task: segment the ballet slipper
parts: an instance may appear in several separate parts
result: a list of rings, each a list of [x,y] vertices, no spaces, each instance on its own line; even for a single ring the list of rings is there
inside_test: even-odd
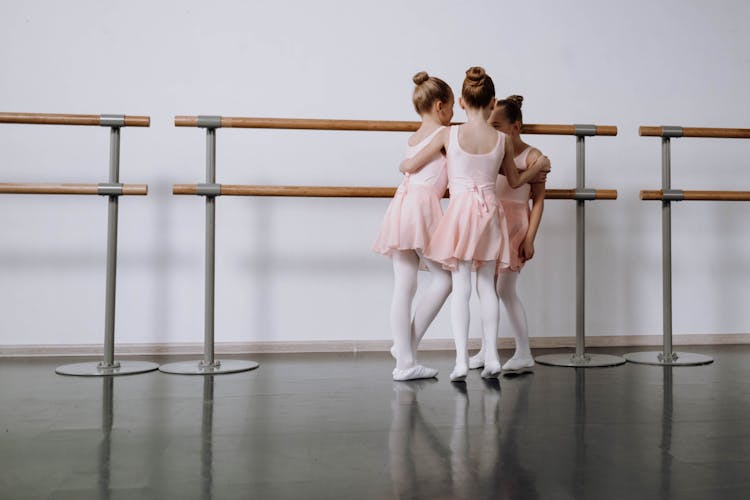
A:
[[[502,370],[501,364],[499,362],[493,362],[485,365],[484,369],[481,374],[481,377],[486,379],[497,378],[501,374]]]
[[[530,355],[524,355],[522,356],[514,356],[503,365],[501,369],[508,371],[516,371],[524,369],[533,367],[535,364],[533,357]]]
[[[484,353],[480,350],[477,354],[469,358],[469,369],[478,369],[484,367]]]
[[[438,370],[420,365],[416,365],[407,369],[394,369],[392,373],[394,381],[402,381],[434,378],[438,375]]]
[[[450,380],[453,382],[460,382],[464,381],[468,373],[468,367],[465,365],[456,365],[450,375]]]

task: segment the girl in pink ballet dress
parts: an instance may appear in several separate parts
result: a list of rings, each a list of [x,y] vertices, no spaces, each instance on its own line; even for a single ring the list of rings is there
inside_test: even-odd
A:
[[[517,371],[534,367],[534,360],[529,347],[528,330],[525,310],[516,290],[516,285],[519,274],[525,263],[534,256],[534,242],[542,217],[544,205],[546,175],[549,170],[549,160],[537,149],[522,141],[520,135],[522,124],[521,108],[523,100],[522,96],[514,95],[497,102],[489,120],[490,125],[507,135],[513,143],[514,149],[518,153],[514,160],[519,171],[526,170],[537,162],[545,162],[542,172],[528,184],[513,189],[502,175],[497,177],[497,198],[504,209],[509,239],[508,266],[499,265],[496,286],[499,297],[506,309],[515,340],[515,354],[501,367],[505,371]],[[481,368],[484,364],[484,347],[469,361],[470,368]],[[533,202],[529,210],[529,199]]]
[[[390,321],[394,342],[391,352],[397,362],[392,374],[394,380],[409,380],[436,377],[438,370],[420,365],[416,358],[416,346],[439,311],[451,291],[451,276],[439,264],[424,258],[423,252],[443,215],[440,200],[444,195],[447,184],[446,162],[444,155],[438,150],[429,156],[423,167],[406,174],[387,210],[380,230],[373,247],[374,251],[392,258],[394,274],[394,290],[390,315]],[[454,98],[451,88],[442,80],[421,71],[412,78],[415,84],[413,100],[416,111],[422,118],[421,126],[407,141],[406,158],[413,157],[427,146],[435,136],[449,124],[453,114]],[[416,294],[418,270],[421,262],[430,271],[431,279],[428,287],[415,307],[412,320],[412,303]]]
[[[450,376],[452,381],[464,381],[469,369],[467,346],[469,322],[469,302],[471,291],[471,271],[476,270],[477,291],[480,304],[485,350],[483,378],[497,378],[501,371],[496,346],[498,315],[498,301],[495,285],[495,271],[505,247],[509,244],[507,232],[502,229],[505,216],[501,205],[497,204],[495,187],[498,173],[505,175],[511,186],[518,187],[537,175],[543,165],[536,165],[520,174],[515,165],[513,145],[502,132],[498,132],[487,123],[495,102],[494,83],[481,67],[473,67],[468,70],[463,84],[460,105],[467,113],[467,123],[439,131],[432,142],[413,158],[404,160],[401,166],[402,172],[416,171],[428,162],[430,157],[445,147],[446,152],[450,202],[448,209],[438,225],[425,251],[426,258],[439,262],[452,273],[453,293],[451,304],[451,320],[456,348],[456,364]]]

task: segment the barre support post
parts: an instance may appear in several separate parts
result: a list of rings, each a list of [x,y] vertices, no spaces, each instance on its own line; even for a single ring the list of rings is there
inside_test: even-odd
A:
[[[576,275],[576,345],[574,354],[554,354],[539,356],[535,358],[539,363],[547,365],[579,368],[616,366],[626,363],[625,359],[617,356],[602,354],[589,354],[585,352],[585,203],[592,198],[591,191],[585,188],[585,136],[591,136],[596,134],[596,127],[592,125],[575,125],[576,135]]]
[[[105,303],[104,346],[103,360],[97,363],[80,363],[61,366],[56,369],[56,373],[63,375],[92,376],[107,376],[133,374],[154,371],[159,367],[156,363],[139,361],[116,361],[114,357],[115,325],[117,250],[118,214],[118,198],[121,194],[121,190],[109,190],[108,199],[107,245],[106,268]],[[120,127],[125,125],[125,115],[101,115],[101,125],[110,127],[110,141],[108,186],[119,185],[120,149]]]
[[[670,127],[664,126],[662,130],[662,188],[664,195],[662,202],[662,270],[663,292],[663,350],[659,352],[636,352],[624,354],[624,358],[632,363],[667,366],[684,366],[708,364],[714,360],[710,357],[700,354],[673,352],[672,304],[672,270],[671,247],[671,201],[679,201],[684,198],[679,191],[671,189],[671,137],[683,137],[683,127]]]
[[[215,359],[215,237],[216,215],[216,196],[220,195],[220,186],[216,184],[216,128],[221,127],[221,117],[213,116],[199,116],[197,125],[206,129],[206,183],[198,189],[197,194],[205,197],[206,208],[205,217],[205,267],[204,290],[204,355],[201,361],[176,362],[160,366],[159,370],[165,373],[189,375],[210,375],[242,372],[254,369],[259,366],[257,362],[241,360],[228,360],[220,361]]]

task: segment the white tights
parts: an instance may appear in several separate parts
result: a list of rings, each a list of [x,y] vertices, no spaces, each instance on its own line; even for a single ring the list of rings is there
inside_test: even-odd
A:
[[[451,318],[456,348],[456,368],[460,371],[464,371],[468,366],[468,353],[467,348],[469,325],[469,301],[471,293],[471,271],[472,263],[468,261],[460,261],[452,274],[453,284],[453,294],[451,302]],[[494,366],[499,364],[496,343],[498,327],[498,300],[494,281],[495,263],[491,262],[479,267],[476,272],[476,279],[477,291],[480,305],[485,361],[485,366]]]
[[[414,308],[414,316],[412,322],[412,305],[416,292],[420,255],[414,250],[396,250],[392,256],[394,275],[394,287],[390,317],[390,322],[394,340],[394,350],[397,369],[407,369],[416,365],[416,347],[451,292],[451,283],[450,274],[442,268],[439,264],[427,259],[421,261],[428,267],[431,277],[429,285]]]
[[[516,348],[514,356],[531,357],[531,353],[529,345],[527,320],[525,309],[517,293],[517,281],[519,276],[519,272],[505,272],[498,275],[497,280],[497,291],[499,298],[503,303],[506,309],[511,328],[515,339],[515,344]]]

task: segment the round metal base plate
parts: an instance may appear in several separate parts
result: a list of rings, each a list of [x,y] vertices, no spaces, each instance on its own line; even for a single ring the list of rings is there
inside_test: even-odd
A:
[[[665,357],[662,352],[636,352],[624,354],[624,358],[631,363],[665,366],[694,366],[712,363],[714,359],[706,355],[680,352],[673,352],[671,357]]]
[[[112,368],[104,368],[100,367],[98,362],[89,362],[64,365],[55,369],[55,373],[63,375],[91,377],[114,376],[127,375],[150,372],[158,369],[159,365],[155,363],[142,361],[117,361],[119,366]]]
[[[606,367],[622,365],[627,361],[623,358],[618,356],[603,354],[585,354],[580,357],[573,354],[555,354],[535,356],[535,361],[541,364],[553,366],[582,368],[595,367]]]
[[[192,361],[178,362],[162,365],[158,368],[161,372],[173,374],[192,375],[217,375],[222,374],[235,373],[252,370],[259,366],[258,362],[241,360],[229,360],[215,361],[214,365],[208,366],[204,366],[202,360],[196,360]]]

